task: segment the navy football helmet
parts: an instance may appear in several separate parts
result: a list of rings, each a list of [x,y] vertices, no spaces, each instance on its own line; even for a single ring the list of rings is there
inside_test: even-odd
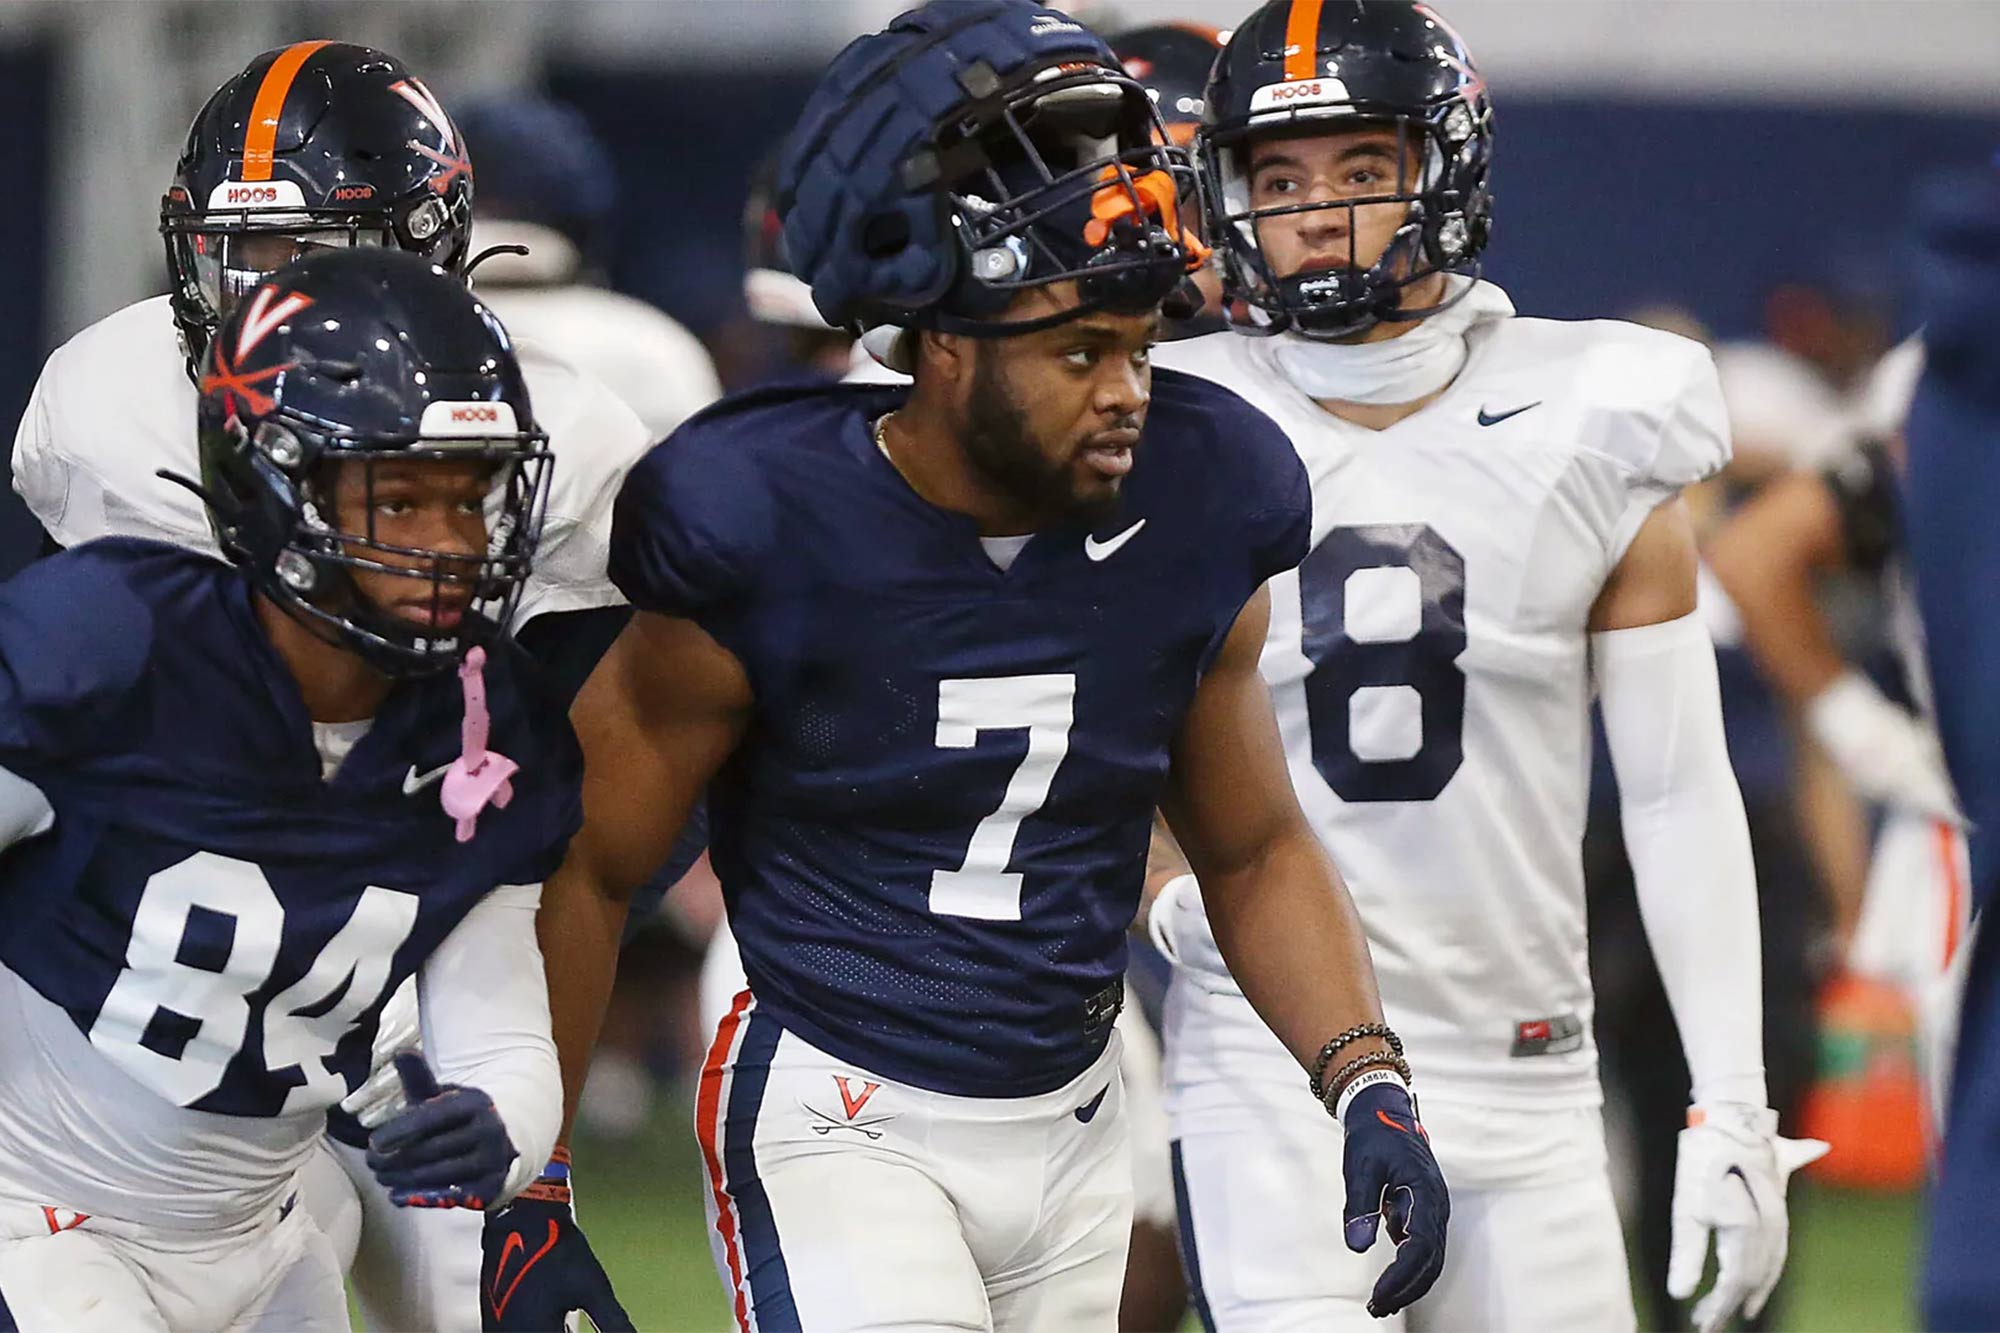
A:
[[[826,332],[832,328],[815,307],[809,286],[796,275],[784,248],[783,223],[777,204],[778,159],[774,156],[761,161],[753,173],[743,215],[745,250],[744,299],[752,317],[760,322],[798,329]]]
[[[1168,22],[1128,30],[1110,38],[1110,44],[1126,73],[1146,89],[1174,143],[1190,145],[1204,119],[1206,86],[1225,37],[1217,28],[1192,23]]]
[[[515,222],[550,228],[572,243],[581,261],[594,259],[603,224],[612,216],[617,198],[617,169],[610,153],[581,112],[569,104],[545,98],[516,96],[475,101],[461,106],[456,121],[467,141],[477,147],[480,230],[495,222]]]
[[[219,321],[268,274],[308,247],[390,246],[413,252],[455,273],[464,267],[470,235],[473,183],[464,140],[434,95],[395,58],[367,47],[309,40],[260,54],[213,94],[196,115],[159,214],[172,286],[171,303],[192,376]]]
[[[1254,328],[1333,338],[1359,332],[1382,320],[1422,318],[1445,307],[1405,309],[1400,300],[1407,286],[1440,271],[1476,276],[1489,230],[1491,203],[1488,181],[1493,132],[1488,90],[1461,38],[1433,9],[1418,0],[1271,0],[1235,30],[1217,61],[1206,94],[1206,124],[1198,139],[1209,208],[1211,238],[1223,255],[1225,291],[1249,305]],[[1250,201],[1247,145],[1261,136],[1305,134],[1358,121],[1395,125],[1418,165],[1416,179],[1401,179],[1390,192],[1361,197],[1254,209]],[[1281,214],[1385,204],[1404,204],[1408,217],[1382,255],[1365,264],[1355,255],[1341,268],[1280,277],[1267,266],[1257,236],[1257,220]]]
[[[1207,254],[1194,230],[1200,191],[1186,154],[1171,144],[1144,89],[1124,73],[1104,41],[1069,17],[1025,0],[934,0],[842,50],[816,87],[781,158],[778,201],[786,253],[829,324],[905,325],[992,336],[1029,332],[1099,309],[1138,312],[1160,304]],[[999,320],[1008,303],[1028,289],[1078,281],[1080,303],[1069,311],[1037,320]]]
[[[198,422],[202,485],[220,547],[267,596],[308,627],[395,675],[448,667],[468,647],[508,625],[538,543],[550,456],[507,334],[460,278],[423,259],[388,248],[316,251],[269,276],[234,305],[210,340],[200,382]],[[393,546],[376,538],[376,507],[370,502],[361,528],[342,528],[334,490],[342,468],[362,467],[369,495],[384,460],[491,465],[485,510],[488,550],[475,556]],[[451,633],[433,633],[372,603],[349,576],[360,569],[427,582],[434,625],[450,587],[453,610],[469,589],[469,602]]]

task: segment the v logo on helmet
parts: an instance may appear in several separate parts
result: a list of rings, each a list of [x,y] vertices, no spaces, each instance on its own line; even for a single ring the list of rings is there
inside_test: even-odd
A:
[[[239,327],[235,357],[238,363],[270,333],[294,315],[310,306],[312,302],[310,298],[296,292],[287,293],[280,299],[277,290],[267,285],[255,290]]]
[[[399,81],[391,85],[391,90],[408,102],[437,129],[446,150],[456,149],[455,131],[451,121],[439,102],[419,80],[412,78]]]

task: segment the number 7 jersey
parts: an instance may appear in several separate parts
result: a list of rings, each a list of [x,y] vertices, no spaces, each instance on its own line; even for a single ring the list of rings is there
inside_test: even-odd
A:
[[[1313,497],[1312,549],[1297,570],[1274,579],[1272,623],[1263,660],[1300,802],[1347,881],[1367,931],[1387,1015],[1405,1038],[1425,1095],[1486,1105],[1593,1105],[1597,1100],[1581,857],[1590,757],[1588,616],[1610,573],[1652,510],[1725,464],[1730,453],[1714,368],[1700,344],[1631,324],[1500,317],[1471,326],[1469,359],[1453,383],[1426,408],[1379,433],[1341,421],[1284,379],[1267,340],[1226,332],[1159,349],[1159,360],[1230,387],[1280,422],[1307,468]],[[1207,938],[1186,951],[1202,984],[1231,986]]]
[[[757,1007],[810,1044],[883,1078],[963,1097],[1031,1097],[1078,1076],[1104,1047],[1121,997],[1124,951],[1171,744],[1201,678],[1249,597],[1305,553],[1308,502],[1304,472],[1278,428],[1234,395],[1201,381],[1163,373],[1117,512],[1099,523],[1039,530],[1004,570],[984,552],[972,520],[921,500],[872,441],[873,422],[902,404],[903,390],[858,386],[772,391],[729,400],[684,426],[634,468],[620,497],[613,528],[611,575],[637,608],[691,619],[740,661],[757,699],[747,735],[709,793],[713,856]]]

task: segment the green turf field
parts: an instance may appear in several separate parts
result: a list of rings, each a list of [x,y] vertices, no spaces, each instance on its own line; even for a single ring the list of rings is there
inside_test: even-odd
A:
[[[590,1236],[640,1331],[727,1330],[731,1321],[712,1268],[702,1209],[703,1176],[686,1107],[678,1105],[660,1115],[651,1134],[635,1147],[582,1142],[575,1153],[579,1210]],[[1867,1194],[1797,1186],[1794,1193],[1789,1301],[1779,1328],[1810,1333],[1913,1329],[1912,1280],[1916,1265],[1917,1203],[1911,1196]]]

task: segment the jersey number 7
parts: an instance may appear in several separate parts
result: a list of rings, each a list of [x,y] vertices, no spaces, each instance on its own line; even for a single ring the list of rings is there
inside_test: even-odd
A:
[[[935,742],[940,748],[965,749],[975,746],[981,731],[1026,729],[1028,750],[1010,778],[998,807],[976,825],[959,869],[933,871],[928,906],[936,914],[999,921],[1021,920],[1022,874],[1006,870],[1021,824],[1046,802],[1054,776],[1067,752],[1073,717],[1076,676],[1066,673],[1021,676],[941,680],[939,687],[939,718]]]

